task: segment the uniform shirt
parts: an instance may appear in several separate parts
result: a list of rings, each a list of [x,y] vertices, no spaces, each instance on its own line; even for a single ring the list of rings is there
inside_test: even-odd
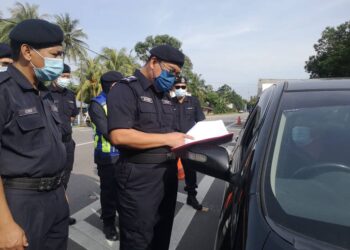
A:
[[[71,119],[71,117],[74,117],[79,114],[79,111],[76,105],[75,95],[71,90],[64,88],[57,88],[55,87],[51,84],[49,87],[55,103],[58,108],[59,112],[62,122],[62,129],[63,135],[68,135],[72,134]]]
[[[174,104],[175,114],[175,123],[174,121],[175,130],[179,132],[187,133],[196,123],[205,119],[205,116],[202,110],[199,102],[197,98],[193,96],[185,96],[185,98],[182,103],[179,102],[177,97],[172,98]]]
[[[174,112],[172,102],[169,95],[156,90],[152,82],[147,79],[139,70],[136,70],[134,76],[122,80],[111,89],[107,98],[108,114],[108,130],[110,131],[116,129],[133,129],[147,133],[168,133],[174,131],[173,124]],[[118,147],[122,156],[125,153],[133,153],[142,151],[151,153],[170,152],[170,147],[163,147],[143,150],[137,149],[134,150]]]
[[[62,140],[62,135],[58,127],[61,122],[58,110],[48,89],[40,82],[36,91],[30,83],[21,72],[9,64],[7,72],[0,72],[0,175],[8,177],[46,177],[53,176],[59,173],[63,170],[66,159],[66,150]]]

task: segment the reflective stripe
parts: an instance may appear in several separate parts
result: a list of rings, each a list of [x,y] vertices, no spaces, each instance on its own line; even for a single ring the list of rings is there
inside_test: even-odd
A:
[[[100,152],[114,156],[119,154],[118,150],[113,146],[111,145],[107,139],[105,139],[103,135],[96,129],[96,125],[92,123],[92,124],[94,131],[94,141],[95,151]],[[97,102],[97,103],[101,105],[107,117],[107,113],[106,96],[102,94],[100,94],[100,95],[94,98],[93,100]]]

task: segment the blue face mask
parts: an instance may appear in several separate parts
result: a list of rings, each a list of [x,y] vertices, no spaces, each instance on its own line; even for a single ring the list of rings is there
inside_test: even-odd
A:
[[[168,92],[172,87],[175,81],[175,76],[167,71],[168,70],[162,70],[161,74],[157,77],[155,78],[155,82],[157,89],[158,89],[163,92]]]
[[[44,67],[42,68],[38,68],[36,67],[32,64],[34,68],[34,72],[36,76],[39,81],[52,81],[56,79],[62,74],[64,67],[63,60],[58,58],[50,58],[41,56],[39,52],[34,49],[33,49],[38,55],[44,59]]]
[[[176,89],[175,92],[176,97],[184,97],[186,95],[187,91],[185,89],[181,89],[180,87],[180,89]]]

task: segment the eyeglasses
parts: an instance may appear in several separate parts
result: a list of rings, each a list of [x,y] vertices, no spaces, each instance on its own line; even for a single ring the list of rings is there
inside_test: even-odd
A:
[[[175,86],[175,89],[181,89],[179,88],[183,89],[186,89],[188,87],[183,85],[181,86]]]

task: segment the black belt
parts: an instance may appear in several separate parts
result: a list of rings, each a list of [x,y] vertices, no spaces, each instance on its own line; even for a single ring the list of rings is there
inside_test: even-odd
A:
[[[141,163],[148,164],[158,164],[173,160],[177,159],[176,158],[175,154],[170,152],[168,153],[164,153],[154,154],[148,153],[132,155],[125,156],[122,154],[121,153],[121,157],[126,159],[129,162],[139,164],[143,164]]]
[[[62,141],[65,142],[70,142],[72,139],[72,135],[70,134],[65,134],[67,135],[62,135]]]
[[[4,186],[8,188],[19,189],[29,190],[44,191],[51,191],[56,189],[62,185],[64,177],[62,173],[60,175],[52,177],[33,178],[29,177],[10,178],[6,177],[2,177],[2,179]]]

